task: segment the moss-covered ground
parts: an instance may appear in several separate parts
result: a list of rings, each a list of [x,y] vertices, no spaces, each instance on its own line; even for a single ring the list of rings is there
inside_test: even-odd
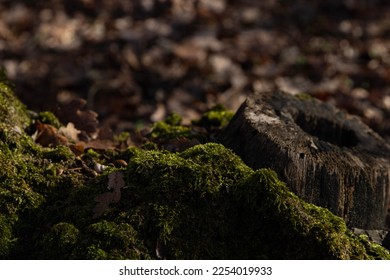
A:
[[[180,117],[173,115],[164,122],[155,123],[148,137],[149,141],[139,147],[131,146],[121,150],[97,151],[90,150],[76,157],[67,146],[44,148],[35,143],[27,131],[33,122],[23,105],[14,97],[11,86],[2,75],[0,84],[0,259],[7,259],[255,259],[390,259],[390,253],[380,246],[370,242],[365,236],[357,236],[350,232],[343,221],[325,209],[306,203],[290,192],[273,171],[267,169],[253,170],[247,166],[230,150],[219,144],[209,142],[208,134],[215,133],[215,127],[225,126],[233,115],[218,108],[204,115],[197,123],[204,130],[180,126]],[[40,120],[58,124],[51,114],[39,114]],[[99,173],[89,170],[97,161],[106,168]],[[107,164],[115,160],[127,163],[117,166]],[[167,149],[173,145],[179,149]]]

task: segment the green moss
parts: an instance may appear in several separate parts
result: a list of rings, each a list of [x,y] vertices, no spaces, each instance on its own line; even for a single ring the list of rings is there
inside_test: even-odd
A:
[[[0,79],[0,193],[1,230],[0,239],[0,247],[4,248],[1,254],[7,251],[13,257],[18,250],[26,255],[29,248],[33,246],[29,236],[36,220],[35,214],[47,203],[54,190],[64,186],[68,186],[75,173],[67,172],[67,177],[60,174],[73,162],[74,157],[67,147],[59,147],[52,149],[45,149],[35,144],[30,136],[25,133],[24,129],[28,127],[31,122],[24,107],[14,95],[12,89],[1,72]],[[24,251],[20,248],[25,246]]]
[[[192,133],[190,128],[188,127],[177,125],[172,125],[163,121],[159,121],[161,122],[156,122],[153,126],[151,131],[150,136],[153,139],[157,139],[162,140],[178,138],[183,137],[191,137]]]
[[[187,126],[181,125],[182,118],[176,114],[171,114],[163,121],[157,122],[153,124],[152,129],[148,137],[153,142],[157,144],[157,147],[164,147],[171,151],[176,149],[181,150],[180,145],[185,142],[189,143],[194,140],[200,143],[214,142],[219,131],[228,124],[234,114],[233,112],[226,110],[222,105],[217,105],[209,111],[203,114],[200,119],[192,121],[192,126]],[[148,143],[147,149],[151,149],[153,146]],[[178,142],[174,143],[176,139]],[[174,141],[169,142],[170,140]]]
[[[59,128],[64,125],[58,120],[58,119],[52,112],[48,111],[42,111],[44,112],[39,112],[37,119],[41,122],[47,124],[49,124],[57,128]]]
[[[193,130],[192,127],[188,126],[181,125],[182,119],[178,114],[172,113],[164,121],[160,121],[153,124],[152,129],[149,135],[149,139],[156,142],[163,142],[167,140],[182,138],[186,138],[191,139],[195,138],[199,140],[205,139],[203,135],[197,131]]]
[[[51,227],[50,231],[42,238],[39,242],[38,248],[42,249],[36,251],[37,257],[43,259],[68,259],[72,258],[73,251],[75,250],[77,242],[78,242],[80,233],[78,229],[73,225],[65,222],[61,222]]]
[[[76,159],[75,158],[75,154],[66,146],[60,145],[53,148],[42,148],[42,157],[46,159],[51,160],[55,162],[67,161]]]
[[[149,257],[145,249],[137,237],[137,233],[130,224],[124,223],[116,223],[103,220],[102,221],[92,224],[86,229],[85,240],[84,242],[87,249],[82,251],[86,252],[85,259],[144,259]]]
[[[161,242],[167,248],[167,258],[193,258],[197,259],[211,257],[224,256],[229,246],[223,239],[219,241],[214,238],[230,234],[229,216],[226,212],[229,199],[228,189],[234,182],[239,181],[252,172],[250,168],[244,165],[241,160],[229,150],[218,144],[208,144],[195,146],[181,153],[170,153],[162,151],[140,151],[131,158],[126,169],[126,181],[128,185],[123,194],[123,205],[132,205],[132,207],[123,209],[127,220],[134,221],[136,230],[143,233],[151,252],[155,250],[157,242]]]
[[[147,254],[145,254],[144,249],[137,239],[135,230],[128,224],[117,224],[112,222],[108,222],[104,220],[87,226],[82,232],[73,225],[65,222],[61,222],[52,226],[39,242],[38,249],[35,253],[35,258],[46,259],[142,259],[147,258]]]
[[[161,151],[141,151],[129,161],[127,176],[127,181],[134,185],[145,185],[149,188],[154,188],[160,192],[174,192],[176,187],[184,191],[194,190],[199,191],[203,194],[207,193],[212,194],[243,177],[252,170],[243,164],[241,160],[229,150],[218,144],[207,143],[209,144],[198,145],[178,154]]]
[[[296,95],[295,96],[295,97],[301,100],[313,100],[316,98],[311,95],[307,93],[300,93]]]
[[[0,76],[0,258],[29,259],[142,259],[157,258],[156,249],[162,258],[177,259],[390,259],[389,252],[362,236],[356,236],[348,230],[344,222],[325,209],[305,202],[289,191],[272,170],[264,169],[255,171],[248,167],[230,150],[219,144],[211,143],[194,146],[179,153],[158,150],[158,145],[152,144],[148,150],[131,147],[121,153],[109,151],[98,153],[91,150],[77,160],[68,147],[60,146],[53,149],[38,147],[23,130],[30,121],[25,113],[24,106],[14,98],[10,87]],[[162,122],[155,123],[151,135],[155,140],[197,136],[192,128],[180,126],[180,118],[173,116]],[[128,166],[121,168],[108,168],[99,175],[92,176],[87,172],[94,159],[108,160],[118,158],[128,161]],[[201,120],[202,125],[225,126],[231,115],[218,108]],[[112,188],[120,188],[120,200],[108,202],[101,216],[93,218],[100,196],[112,192]],[[114,171],[123,173],[125,186],[117,182],[108,189],[109,175]]]
[[[163,121],[166,123],[173,126],[180,126],[182,121],[182,117],[179,115],[175,113],[173,113],[166,117],[167,118]]]
[[[16,239],[12,231],[12,219],[4,215],[0,214],[0,259],[6,259],[8,256],[11,250],[14,246],[17,240]]]
[[[349,231],[342,219],[332,214],[329,210],[304,202],[288,190],[284,183],[278,180],[276,174],[271,170],[263,169],[257,171],[233,191],[241,203],[249,206],[252,215],[248,215],[247,210],[243,210],[241,219],[247,241],[248,249],[251,243],[258,252],[247,252],[257,258],[263,256],[267,258],[276,259],[282,258],[291,259],[364,259],[379,258],[390,259],[390,254],[383,247],[368,243],[362,242]]]
[[[360,241],[349,232],[344,222],[325,209],[304,202],[288,190],[284,183],[278,180],[276,175],[272,170],[265,169],[254,172],[229,150],[220,145],[211,143],[204,145],[199,145],[180,153],[171,153],[159,151],[136,151],[128,163],[126,180],[130,186],[123,193],[123,205],[133,205],[129,208],[121,208],[122,214],[128,220],[137,224],[136,229],[149,241],[150,251],[154,249],[158,240],[163,244],[168,258],[190,259],[225,258],[326,259],[363,259],[375,257],[389,258],[388,252],[378,245],[381,250],[376,253],[370,251],[376,247],[372,243],[368,246]]]
[[[192,122],[195,124],[207,127],[213,126],[216,127],[223,127],[227,126],[227,125],[233,117],[234,116],[234,112],[226,110],[222,105],[217,105],[214,107],[209,111],[203,114],[201,118],[199,120]]]
[[[124,142],[130,137],[130,133],[128,132],[123,132],[119,134],[120,135],[115,136],[115,140],[119,142]]]
[[[367,235],[359,235],[357,238],[355,235],[351,235],[351,237],[357,239],[360,244],[363,244],[364,248],[367,253],[367,258],[370,259],[381,260],[385,259],[389,259],[389,251],[383,248],[383,247],[376,243],[370,241]]]
[[[30,124],[30,120],[26,112],[26,108],[14,95],[10,84],[6,78],[4,71],[0,71],[0,121],[1,125],[0,129],[6,128],[9,130],[15,131],[19,133]]]

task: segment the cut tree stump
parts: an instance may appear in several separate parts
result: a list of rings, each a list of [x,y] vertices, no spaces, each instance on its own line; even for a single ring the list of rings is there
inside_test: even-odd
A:
[[[300,197],[309,202],[328,208],[335,214],[343,218],[350,227],[356,227],[366,229],[384,229],[387,212],[389,205],[390,171],[390,146],[358,118],[350,115],[330,105],[309,97],[301,95],[295,96],[279,91],[253,94],[244,102],[228,126],[221,134],[219,141],[236,152],[243,159],[246,164],[255,169],[266,167],[274,169],[287,184],[290,189]]]

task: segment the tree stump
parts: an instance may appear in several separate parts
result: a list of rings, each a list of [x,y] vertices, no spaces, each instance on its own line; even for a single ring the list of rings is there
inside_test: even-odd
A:
[[[390,173],[390,146],[377,134],[366,125],[357,117],[349,115],[329,104],[323,103],[313,98],[301,95],[295,96],[279,91],[254,94],[246,99],[230,123],[220,136],[220,142],[233,150],[243,159],[246,164],[255,169],[266,167],[274,169],[287,184],[290,189],[300,197],[307,201],[329,209],[335,214],[343,218],[348,226],[366,229],[384,229],[387,212],[389,205]]]

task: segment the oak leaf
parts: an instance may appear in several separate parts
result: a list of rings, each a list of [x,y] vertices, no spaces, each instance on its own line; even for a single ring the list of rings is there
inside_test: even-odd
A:
[[[110,204],[113,200],[114,193],[110,192],[106,192],[95,197],[95,200],[97,203],[93,210],[94,213],[93,218],[95,219],[100,217],[108,208]]]
[[[66,127],[63,126],[58,129],[58,133],[75,142],[78,142],[79,140],[78,136],[81,131],[77,129],[76,129],[75,125],[71,122],[69,122],[66,126]]]
[[[69,102],[70,103],[62,104],[58,107],[57,114],[58,118],[64,123],[68,123],[70,122],[74,124],[76,128],[82,132],[77,136],[80,137],[95,138],[98,133],[98,114],[95,112],[86,108],[87,101],[81,98],[76,98]],[[82,140],[87,140],[85,139],[79,139]]]
[[[37,132],[32,136],[36,143],[37,143],[44,147],[54,146],[61,145],[65,145],[68,143],[67,138],[62,135],[59,134],[57,129],[54,126],[47,124],[42,123],[38,121],[36,124]]]
[[[113,192],[107,192],[99,195],[94,198],[97,203],[93,210],[94,213],[93,218],[99,218],[104,212],[109,207],[110,203],[117,203],[120,201],[121,195],[121,189],[125,187],[125,185],[124,176],[122,172],[118,171],[113,171],[115,172],[111,172],[108,176],[108,184],[107,188]]]
[[[113,189],[115,193],[116,192],[120,192],[120,189],[124,187],[125,187],[125,182],[123,178],[124,176],[122,172],[118,171],[114,171],[108,175],[108,189]]]

